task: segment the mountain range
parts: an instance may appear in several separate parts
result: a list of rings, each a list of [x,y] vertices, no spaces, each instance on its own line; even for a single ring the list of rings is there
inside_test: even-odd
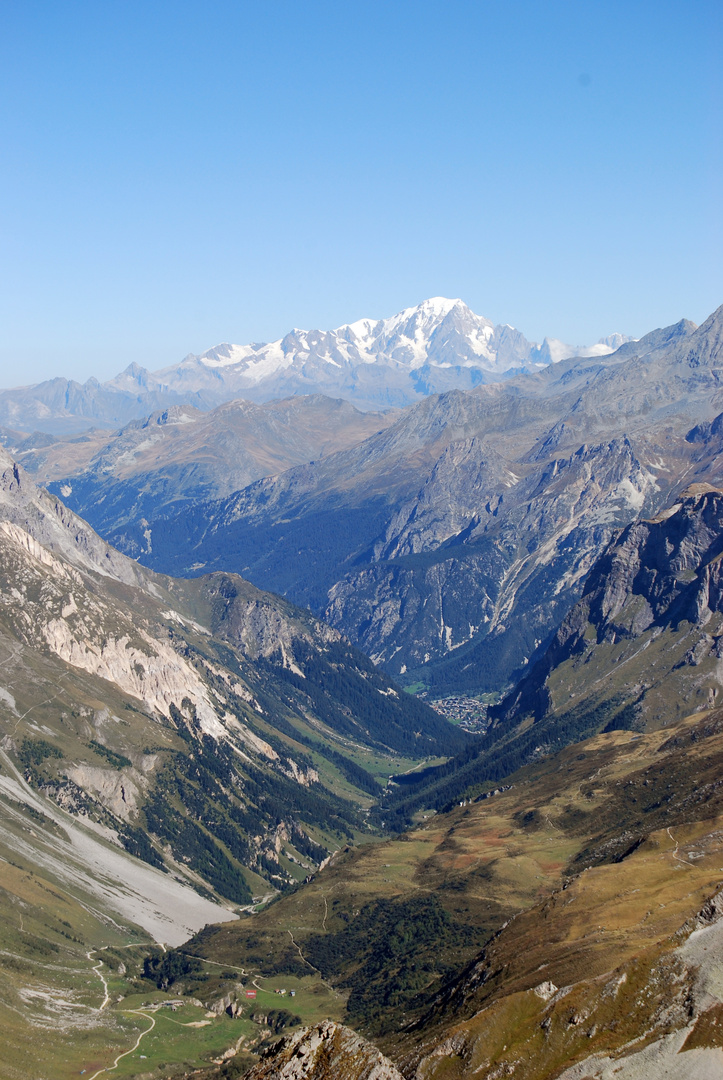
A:
[[[455,388],[383,415],[320,394],[196,409],[185,403],[165,407],[116,431],[40,435],[6,431],[0,457],[0,970],[0,1058],[10,1080],[32,1075],[97,1077],[107,1069],[140,1078],[267,1079],[546,1080],[705,1080],[723,1073],[722,927],[723,595],[723,307],[699,327],[684,321],[602,355],[571,358],[467,390]],[[394,680],[433,699],[456,689],[487,697],[483,733],[467,735]]]
[[[502,693],[542,651],[582,588],[585,575],[618,530],[643,515],[653,516],[692,481],[717,482],[720,448],[715,417],[723,411],[721,332],[723,313],[719,308],[699,329],[687,321],[656,331],[601,358],[573,358],[505,381],[431,396],[395,416],[373,421],[379,430],[356,443],[261,479],[223,498],[187,500],[178,484],[159,497],[145,497],[166,483],[163,468],[148,475],[148,465],[106,468],[103,454],[62,479],[38,475],[123,552],[163,572],[184,576],[229,569],[316,612],[395,676],[439,696],[454,691]]]
[[[393,839],[352,845],[367,829],[359,750],[370,776],[405,760],[388,745],[405,734],[446,752],[440,723],[305,613],[226,574],[183,582],[159,576],[115,552],[52,496],[39,490],[4,456],[0,504],[3,577],[0,805],[3,815],[1,1044],[9,1080],[53,1067],[54,1076],[95,1075],[122,1059],[129,1074],[231,1080],[240,1076],[367,1080],[520,1076],[522,1080],[713,1078],[721,1068],[721,862],[723,714],[704,692],[716,669],[700,664],[714,654],[723,604],[717,587],[723,494],[699,483],[654,519],[622,530],[592,568],[582,597],[551,644],[526,701],[551,688],[537,714],[512,696],[497,708],[490,733],[444,765],[403,771],[375,798],[387,817],[416,789],[422,801],[415,826]],[[670,710],[620,710],[618,671],[638,654],[664,686]],[[586,723],[570,723],[568,700],[554,679],[566,665],[588,663],[603,688]],[[258,913],[243,901],[241,883],[280,884],[284,873],[297,883]],[[454,805],[434,814],[435,779],[444,778]],[[498,773],[469,770],[485,759]]]
[[[114,433],[98,428],[65,437],[40,433],[5,439],[13,454],[32,477],[78,507],[90,497],[97,505],[96,528],[108,531],[127,521],[153,520],[159,513],[167,514],[187,504],[226,496],[265,476],[278,473],[356,444],[392,423],[399,411],[362,412],[346,401],[316,394],[260,404],[238,399],[205,412],[188,405],[170,407],[130,423]]]
[[[629,339],[615,333],[592,346],[574,347],[546,337],[541,345],[532,343],[510,325],[497,325],[474,313],[462,301],[436,297],[382,320],[362,319],[330,331],[296,329],[275,342],[248,345],[220,344],[200,355],[189,354],[181,363],[152,373],[134,363],[113,379],[101,384],[93,377],[83,384],[58,378],[33,386],[0,391],[0,424],[14,431],[68,433],[96,426],[115,427],[175,405],[190,405],[205,410],[235,398],[261,402],[301,394],[324,394],[354,402],[359,408],[376,410],[407,405],[429,394],[453,388],[468,389],[478,384],[503,379],[521,370],[533,370],[572,355],[605,355]]]

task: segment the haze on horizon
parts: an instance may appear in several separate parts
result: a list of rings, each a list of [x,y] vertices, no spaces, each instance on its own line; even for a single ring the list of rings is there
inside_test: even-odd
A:
[[[685,8],[674,2],[600,5],[522,0],[503,6],[469,0],[307,5],[191,0],[62,5],[39,0],[0,12],[0,134],[5,152],[0,205],[4,257],[0,264],[0,387],[26,384],[55,376],[109,378],[133,361],[155,370],[221,342],[273,341],[295,326],[326,329],[364,317],[385,318],[432,295],[459,296],[478,314],[514,325],[533,341],[548,335],[586,345],[615,330],[635,337],[685,316],[699,323],[722,302],[721,132],[723,13],[709,0]]]

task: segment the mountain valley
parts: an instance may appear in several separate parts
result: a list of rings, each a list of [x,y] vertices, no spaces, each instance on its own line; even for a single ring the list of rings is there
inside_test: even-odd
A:
[[[52,491],[69,491],[68,502],[124,552],[163,572],[184,575],[230,569],[315,611],[397,678],[439,696],[454,692],[502,693],[520,678],[527,663],[537,659],[580,591],[587,572],[621,526],[661,511],[688,483],[718,480],[720,447],[715,418],[723,409],[720,381],[722,312],[718,310],[698,329],[686,321],[652,334],[605,357],[564,360],[539,372],[464,392],[453,390],[406,409],[388,426],[352,446],[255,482],[225,498],[195,502],[149,516],[139,483],[128,485],[122,503],[104,509],[100,472],[54,481]]]
[[[77,1074],[77,1063],[104,1043],[104,1031],[144,1030],[142,1014],[107,1016],[90,1003],[102,982],[97,969],[106,970],[94,948],[124,949],[115,960],[127,971],[132,955],[140,963],[154,941],[176,946],[209,921],[237,918],[239,911],[307,876],[344,843],[367,840],[378,833],[368,814],[390,773],[454,751],[471,738],[395,686],[334,631],[288,603],[225,574],[183,582],[161,577],[114,551],[56,498],[37,488],[10,458],[0,451],[0,552],[2,603],[0,614],[0,804],[2,808],[2,901],[8,920],[0,965],[6,975],[2,997],[3,1060],[17,1060],[34,1029],[65,1032],[61,1075]]]
[[[722,1054],[715,1029],[721,1006],[720,986],[721,846],[721,712],[698,713],[667,730],[643,735],[619,731],[602,734],[510,775],[505,788],[427,820],[395,840],[339,855],[314,880],[252,919],[205,930],[185,948],[196,956],[255,967],[267,980],[291,979],[314,967],[335,989],[349,993],[341,1019],[372,1039],[406,1077],[518,1075],[527,1078],[608,1076],[607,1067],[626,1077],[656,1077],[664,1065],[676,1077],[717,1075]],[[705,1072],[687,1073],[695,1059]],[[299,951],[288,949],[286,935],[293,938]]]
[[[650,1080],[718,1077],[723,1069],[722,914],[723,594],[719,581],[723,540],[721,308],[698,328],[684,322],[600,354],[569,359],[466,391],[455,388],[385,415],[322,396],[224,404],[209,412],[174,405],[116,431],[3,438],[13,454],[0,450],[0,751],[2,973],[0,1054],[9,1080],[29,1075],[154,1077],[427,1080],[473,1076],[486,1080]],[[433,699],[455,692],[487,712],[473,736],[396,680]]]

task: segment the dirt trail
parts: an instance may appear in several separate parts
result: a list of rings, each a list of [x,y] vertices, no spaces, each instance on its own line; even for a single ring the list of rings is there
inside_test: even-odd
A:
[[[151,1021],[150,1027],[140,1033],[133,1047],[128,1050],[123,1052],[116,1057],[112,1066],[102,1068],[96,1071],[88,1080],[94,1080],[103,1073],[110,1072],[116,1069],[119,1063],[123,1058],[136,1051],[139,1047],[143,1038],[152,1031],[155,1026],[156,1022],[155,1018],[140,1010],[127,1010],[128,1014],[133,1014],[141,1016]]]
[[[675,847],[672,853],[673,858],[687,867],[690,868],[691,865],[689,861],[685,859],[679,857],[677,853],[679,849],[679,843],[674,839],[670,826],[666,830],[671,840],[675,845]]]
[[[107,981],[101,970],[103,962],[102,958],[98,958],[97,963],[93,966],[92,970],[96,973],[103,983],[104,989],[104,999],[98,1011],[102,1011],[107,1007],[110,1002]],[[116,949],[128,949],[138,947],[147,947],[147,943],[143,942],[133,942],[120,946],[115,946]],[[99,948],[89,950],[86,954],[88,960],[92,963],[94,953],[102,952],[107,950],[109,946],[106,945]]]
[[[10,738],[14,738],[21,722],[32,712],[36,709],[46,705],[50,704],[58,699],[64,691],[64,688],[60,688],[60,692],[45,700],[37,703],[33,705],[24,713],[18,717],[16,723],[10,736]]]
[[[110,1001],[108,990],[108,984],[106,979],[101,970],[103,963],[102,959],[98,959],[96,964],[92,968],[93,972],[99,977],[103,984],[104,990],[104,999],[98,1011],[102,1011],[106,1008]],[[91,964],[93,960],[93,955],[97,950],[91,949],[86,954]]]
[[[296,942],[290,930],[287,930],[292,943],[297,950],[302,961],[310,967],[313,971],[318,973],[318,969],[313,966],[306,958],[303,953],[300,947]]]

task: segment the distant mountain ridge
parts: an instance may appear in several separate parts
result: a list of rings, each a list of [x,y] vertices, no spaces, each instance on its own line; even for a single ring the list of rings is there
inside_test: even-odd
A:
[[[720,448],[711,422],[723,409],[723,356],[719,344],[723,307],[697,329],[684,320],[603,357],[573,358],[506,381],[432,396],[404,410],[391,425],[353,446],[262,479],[221,500],[201,500],[174,513],[138,519],[139,483],[131,477],[113,525],[103,503],[103,478],[95,473],[67,477],[69,503],[126,553],[161,570],[180,575],[231,569],[318,612],[396,677],[427,684],[434,691],[500,691],[548,639],[582,590],[584,576],[618,530],[641,516],[652,516],[692,481],[720,483]]]
[[[517,329],[475,314],[462,300],[434,297],[384,320],[361,319],[328,331],[295,329],[276,342],[239,345],[224,342],[199,355],[190,354],[180,363],[152,373],[134,363],[105,384],[92,377],[83,384],[60,377],[32,386],[0,391],[0,425],[19,430],[40,430],[57,434],[98,425],[112,428],[174,405],[190,405],[206,411],[239,396],[258,403],[299,394],[324,394],[352,401],[358,408],[371,409],[405,406],[432,393],[471,388],[545,366],[573,356],[605,356],[632,339],[616,333],[591,346],[573,347],[551,337],[539,344],[528,341]]]
[[[57,492],[63,498],[73,497],[74,503],[93,502],[101,512],[95,527],[111,529],[127,519],[131,506],[133,519],[144,517],[149,520],[173,507],[195,500],[224,497],[262,477],[275,474],[359,442],[392,423],[398,411],[362,412],[346,401],[311,394],[262,404],[237,399],[206,412],[187,406],[172,406],[130,423],[114,433],[100,428],[79,435],[55,436],[40,432],[24,437],[8,432],[0,440],[37,482],[45,486],[63,478]]]

